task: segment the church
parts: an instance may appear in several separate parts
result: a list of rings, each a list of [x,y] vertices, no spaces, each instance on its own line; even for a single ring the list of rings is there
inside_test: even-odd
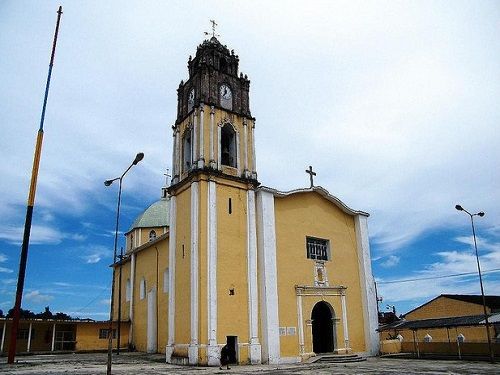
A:
[[[313,173],[310,167],[311,187],[282,191],[261,185],[258,180],[255,145],[256,129],[249,103],[250,80],[238,70],[239,58],[214,36],[198,46],[195,56],[188,59],[189,78],[178,86],[177,118],[172,128],[172,178],[159,199],[139,215],[126,233],[126,253],[119,263],[114,264],[114,273],[121,272],[121,285],[117,282],[114,297],[118,298],[118,288],[125,291],[120,307],[122,321],[131,322],[127,345],[140,351],[165,353],[168,363],[219,366],[221,347],[227,344],[232,350],[232,362],[243,364],[273,364],[301,362],[323,353],[358,354],[366,356],[378,354],[377,311],[367,226],[368,214],[351,208],[323,188],[313,184]]]

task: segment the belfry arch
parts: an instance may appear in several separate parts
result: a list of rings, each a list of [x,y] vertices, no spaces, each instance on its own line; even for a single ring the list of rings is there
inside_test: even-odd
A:
[[[311,315],[312,327],[313,348],[313,352],[317,353],[330,353],[335,351],[336,347],[336,333],[334,321],[335,317],[335,313],[331,305],[323,300],[314,305]]]

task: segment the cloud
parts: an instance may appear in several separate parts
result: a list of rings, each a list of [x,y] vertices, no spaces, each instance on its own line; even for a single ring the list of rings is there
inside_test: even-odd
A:
[[[1,253],[0,254],[0,263],[4,262],[8,259],[6,255]]]
[[[98,302],[101,304],[106,305],[110,305],[110,299],[103,299]]]
[[[386,260],[382,262],[381,263],[380,265],[385,268],[390,268],[394,267],[399,264],[400,258],[399,256],[391,255],[389,256],[388,256]]]
[[[68,233],[63,232],[54,227],[39,225],[32,225],[30,236],[30,244],[36,245],[45,244],[60,244],[63,240],[68,239],[76,241],[81,241],[85,240],[86,236],[80,234]],[[21,245],[24,232],[24,227],[4,226],[0,231],[0,240],[4,240],[10,244]]]
[[[13,270],[8,268],[2,267],[0,267],[0,273],[13,273]]]
[[[46,294],[41,294],[39,290],[35,290],[29,292],[24,295],[25,300],[30,302],[37,303],[43,303],[48,302],[54,299],[54,297]]]
[[[99,262],[104,258],[110,257],[112,256],[112,252],[108,247],[99,245],[93,245],[95,246],[86,247],[85,246],[84,251],[88,252],[80,257],[85,260],[86,263],[90,264],[94,264]]]

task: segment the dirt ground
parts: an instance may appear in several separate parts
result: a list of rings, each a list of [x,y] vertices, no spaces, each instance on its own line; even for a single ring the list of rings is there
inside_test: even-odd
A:
[[[112,374],[138,374],[142,375],[165,374],[196,374],[200,375],[211,374],[303,374],[328,375],[396,374],[413,375],[428,374],[465,375],[488,374],[500,374],[500,363],[446,360],[424,360],[389,358],[370,358],[365,362],[341,364],[300,364],[284,365],[232,366],[230,370],[220,370],[216,368],[188,366],[177,366],[166,364],[163,355],[150,355],[142,353],[122,353],[118,356],[113,354]],[[24,374],[60,374],[83,375],[106,374],[107,355],[103,353],[95,353],[93,354],[67,354],[20,356],[16,358],[17,363],[8,366],[6,357],[0,357],[0,374]]]

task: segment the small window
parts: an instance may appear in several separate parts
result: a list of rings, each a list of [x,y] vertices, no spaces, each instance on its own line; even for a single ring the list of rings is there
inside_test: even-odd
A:
[[[153,230],[151,230],[149,234],[149,241],[152,241],[156,239],[156,232]]]
[[[140,284],[140,298],[141,300],[145,298],[146,292],[146,282],[145,278],[142,278]]]
[[[306,243],[307,257],[308,259],[321,260],[325,261],[330,259],[330,255],[329,242],[328,240],[310,237],[306,237]]]
[[[166,268],[164,272],[163,279],[163,291],[164,293],[168,293],[169,291],[169,268]]]
[[[127,279],[126,282],[126,300],[127,302],[131,300],[131,283],[130,279]]]
[[[424,339],[424,343],[425,342],[429,343],[432,342],[433,339],[431,335],[427,333],[424,337],[423,341]]]
[[[182,156],[183,154],[183,171],[189,171],[191,167],[192,163],[192,144],[191,131],[190,129],[186,129],[182,141],[183,151]]]
[[[107,339],[108,337],[109,329],[99,329],[99,339]],[[113,329],[112,331],[113,339],[116,339],[116,329]]]
[[[236,137],[236,133],[232,125],[227,123],[221,128],[221,164],[227,166],[237,168],[237,162]]]

